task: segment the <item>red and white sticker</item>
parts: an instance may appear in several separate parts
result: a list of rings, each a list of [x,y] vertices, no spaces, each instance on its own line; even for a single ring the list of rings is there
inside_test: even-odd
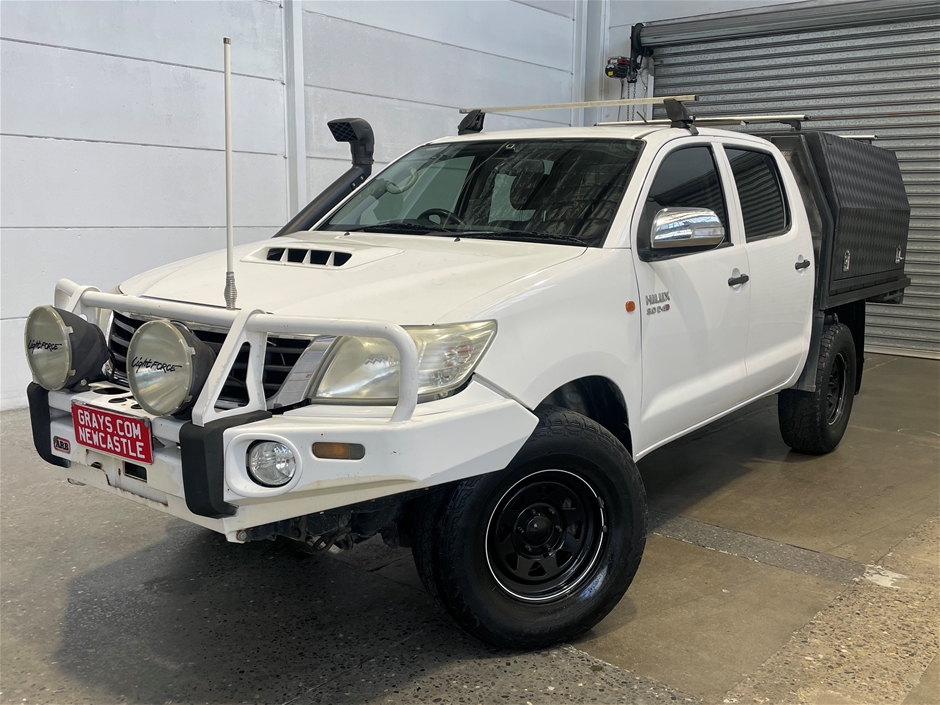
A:
[[[149,419],[122,414],[74,402],[72,406],[72,416],[76,442],[84,446],[139,463],[153,464],[152,438]]]

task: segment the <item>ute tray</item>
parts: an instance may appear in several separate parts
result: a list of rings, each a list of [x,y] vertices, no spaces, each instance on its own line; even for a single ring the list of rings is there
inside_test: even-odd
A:
[[[895,153],[869,144],[823,132],[801,131],[796,132],[761,134],[780,150],[789,164],[799,187],[810,222],[816,261],[815,307],[820,310],[860,300],[888,303],[902,303],[904,289],[912,281],[904,274],[910,213],[910,207]]]

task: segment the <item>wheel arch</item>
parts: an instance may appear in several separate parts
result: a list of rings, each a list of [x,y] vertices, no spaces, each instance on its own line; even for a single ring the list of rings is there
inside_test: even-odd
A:
[[[864,362],[864,353],[866,318],[866,305],[863,299],[826,310],[827,321],[842,323],[848,327],[853,338],[856,355],[856,372],[855,395],[860,392]]]
[[[590,375],[568,381],[554,389],[537,406],[551,405],[574,411],[590,418],[612,433],[624,446],[633,456],[633,443],[629,423],[629,416],[626,401],[618,385],[611,379],[598,375]]]
[[[824,310],[815,310],[809,352],[802,371],[797,381],[791,388],[795,391],[813,392],[815,388],[814,383],[815,373],[819,358],[822,335],[827,326],[837,323],[842,323],[848,328],[852,336],[856,354],[856,378],[854,394],[858,394],[861,388],[862,376],[864,366],[865,322],[865,301],[859,300]]]

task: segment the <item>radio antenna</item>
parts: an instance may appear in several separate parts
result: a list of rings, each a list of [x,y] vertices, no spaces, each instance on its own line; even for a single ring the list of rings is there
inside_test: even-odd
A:
[[[234,270],[234,250],[232,190],[233,181],[232,174],[231,108],[231,68],[230,64],[231,42],[230,37],[223,37],[224,59],[224,86],[225,154],[226,200],[226,281],[224,291],[225,307],[230,310],[234,310],[237,294]]]

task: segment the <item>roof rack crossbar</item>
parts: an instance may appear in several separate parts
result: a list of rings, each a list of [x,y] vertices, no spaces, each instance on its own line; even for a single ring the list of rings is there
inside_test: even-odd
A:
[[[495,113],[584,108],[613,107],[625,105],[643,105],[662,104],[669,99],[680,101],[697,101],[697,96],[693,94],[676,96],[663,96],[657,97],[577,102],[548,104],[542,104],[472,108],[460,108],[458,113],[467,114],[476,110],[485,113]]]
[[[779,114],[775,115],[732,115],[710,116],[693,116],[693,123],[700,126],[719,125],[739,125],[770,123],[784,123],[799,129],[799,123],[810,120],[807,114]],[[605,122],[598,122],[597,126],[618,126],[647,125],[654,126],[673,125],[675,119],[663,119]]]
[[[510,106],[501,106],[478,108],[460,108],[458,113],[467,115],[458,126],[458,135],[482,132],[483,124],[487,113],[498,113],[566,109],[613,107],[627,105],[642,105],[665,104],[669,101],[697,101],[697,96],[692,94],[677,96],[663,96],[659,97],[577,102],[548,104],[541,104]]]

